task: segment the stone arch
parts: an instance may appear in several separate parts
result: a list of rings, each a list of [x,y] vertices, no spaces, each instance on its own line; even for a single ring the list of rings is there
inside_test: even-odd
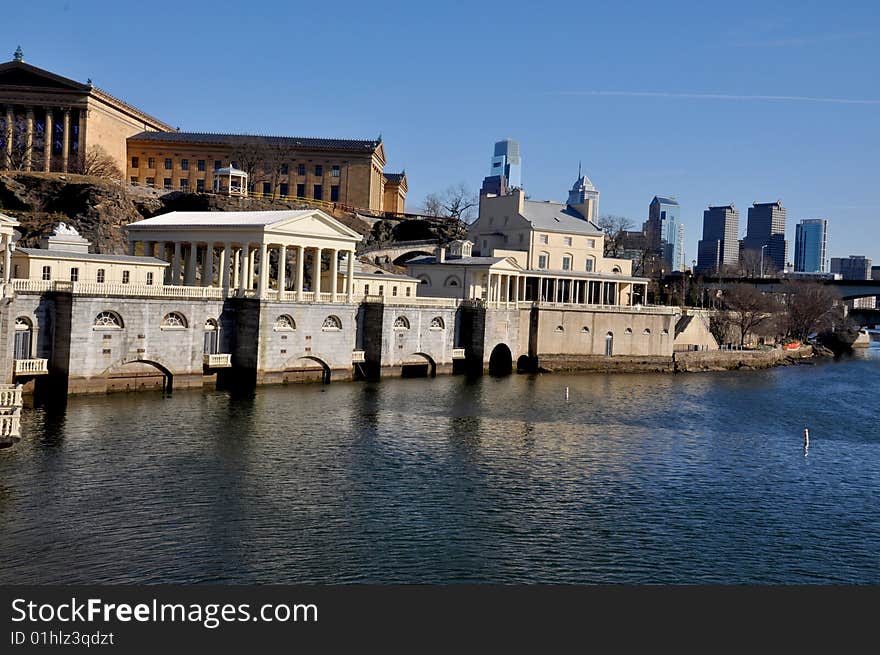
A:
[[[490,355],[489,364],[488,368],[491,375],[502,376],[512,374],[513,366],[513,357],[510,349],[505,343],[499,343],[493,349]]]
[[[457,275],[450,275],[445,279],[444,283],[444,287],[461,287],[461,281]]]
[[[287,359],[284,364],[284,372],[294,372],[292,373],[314,371],[320,366],[320,377],[322,384],[329,384],[331,380],[332,371],[328,363],[328,359],[320,354],[307,352],[303,352]],[[285,375],[284,381],[289,381]]]
[[[167,362],[161,358],[150,355],[141,355],[139,356],[127,356],[120,359],[103,371],[102,375],[106,377],[110,377],[110,372],[129,364],[144,364],[149,365],[161,372],[163,377],[162,384],[162,392],[166,394],[172,394],[174,374]]]
[[[422,256],[431,256],[432,253],[421,250],[411,250],[413,251],[408,251],[401,254],[394,259],[392,263],[399,266],[405,266],[407,262],[417,257]]]
[[[436,361],[429,355],[423,352],[415,352],[406,358],[401,367],[401,377],[436,377]],[[421,359],[417,363],[412,360],[417,357]]]

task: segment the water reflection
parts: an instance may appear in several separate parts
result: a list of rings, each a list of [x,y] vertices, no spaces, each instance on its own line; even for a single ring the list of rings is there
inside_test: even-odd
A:
[[[844,363],[753,372],[682,375],[545,375],[469,380],[460,377],[266,388],[239,397],[225,392],[177,392],[169,399],[151,393],[70,399],[65,410],[44,408],[25,411],[23,442],[0,453],[0,582],[519,582],[880,582],[880,444],[877,387],[880,353],[873,350]],[[803,426],[811,428],[809,454],[803,448]]]

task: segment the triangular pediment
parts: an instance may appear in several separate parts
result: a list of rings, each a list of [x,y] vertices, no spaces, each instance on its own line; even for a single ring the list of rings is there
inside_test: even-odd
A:
[[[0,213],[0,226],[5,227],[17,227],[21,224],[17,220],[11,217],[4,214]]]
[[[362,240],[362,235],[319,209],[312,212],[291,218],[280,220],[267,226],[267,230],[276,233],[283,233],[288,232],[321,237],[344,238]]]
[[[0,65],[0,87],[6,86],[27,87],[46,89],[70,90],[86,92],[90,90],[88,86],[22,62],[12,61]]]

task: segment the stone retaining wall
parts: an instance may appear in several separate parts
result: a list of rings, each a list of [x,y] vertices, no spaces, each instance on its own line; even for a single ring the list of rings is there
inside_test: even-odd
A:
[[[760,369],[783,365],[795,364],[814,356],[813,347],[805,346],[797,350],[784,350],[780,349],[749,351],[729,351],[723,350],[691,352],[680,352],[674,354],[674,368],[676,372],[717,371],[743,369]]]

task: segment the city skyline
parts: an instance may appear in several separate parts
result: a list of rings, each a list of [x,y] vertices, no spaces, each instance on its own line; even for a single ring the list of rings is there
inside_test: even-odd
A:
[[[74,40],[60,37],[106,24],[131,24],[141,19],[134,9],[98,2],[83,6],[54,1],[50,8],[15,5],[0,32],[8,58],[19,44],[30,63],[103,88],[181,129],[307,136],[374,138],[379,132],[391,146],[390,170],[407,170],[412,208],[428,194],[463,181],[476,192],[485,173],[487,152],[498,139],[518,140],[525,160],[522,184],[530,197],[563,201],[579,160],[602,195],[602,213],[626,216],[638,227],[644,219],[644,203],[655,195],[675,195],[680,203],[686,265],[695,259],[704,208],[733,202],[738,208],[782,198],[788,210],[787,240],[794,242],[794,226],[802,217],[825,216],[830,221],[828,256],[880,256],[875,219],[880,207],[871,191],[879,169],[871,155],[879,140],[876,122],[880,101],[863,83],[872,76],[879,47],[862,26],[876,22],[877,9],[869,5],[849,7],[846,15],[790,17],[785,11],[754,2],[695,14],[685,7],[640,5],[636,22],[631,8],[571,6],[536,17],[525,3],[512,2],[501,17],[489,7],[453,8],[439,12],[418,6],[405,12],[369,9],[342,1],[330,43],[320,7],[303,7],[288,19],[283,5],[266,4],[278,19],[247,30],[256,17],[233,23],[191,7],[181,7],[177,21],[151,26],[149,58],[125,31],[102,30],[100,39]],[[528,24],[537,37],[509,55],[506,76],[493,78],[474,66],[490,34]],[[208,49],[230,42],[238,56],[224,65],[199,68],[190,57],[183,66],[179,57],[198,45],[188,42],[186,24],[203,25]],[[396,63],[397,82],[393,88],[355,53],[367,43],[384,43]],[[316,53],[335,73],[294,72],[297,51]],[[587,18],[593,26],[591,55],[585,59],[571,38]],[[648,34],[660,28],[683,47],[648,51]],[[582,62],[590,71],[588,83],[572,77],[563,61]],[[453,29],[460,45],[454,53],[437,54]],[[317,28],[297,31],[297,46],[289,46],[290,28],[304,22]],[[513,83],[524,90],[515,102],[503,102]]]

